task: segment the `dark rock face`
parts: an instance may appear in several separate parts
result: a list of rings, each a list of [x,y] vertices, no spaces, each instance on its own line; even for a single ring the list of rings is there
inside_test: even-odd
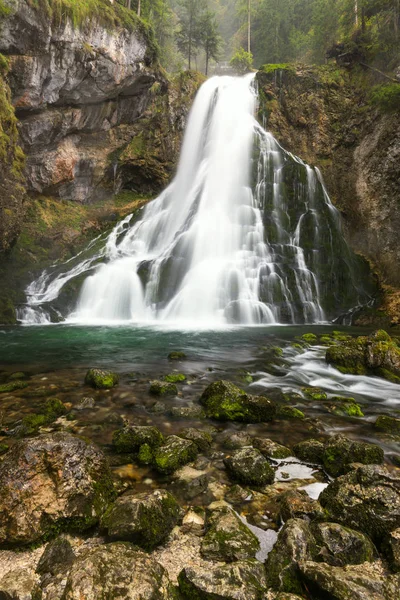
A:
[[[151,68],[154,60],[149,40],[139,26],[133,31],[120,27],[105,27],[98,19],[75,28],[68,18],[56,26],[44,9],[33,8],[27,0],[8,2],[12,9],[11,14],[0,24],[0,51],[9,56],[11,65],[10,81],[14,104],[21,122],[20,134],[23,147],[27,154],[27,176],[30,190],[40,193],[57,195],[61,198],[87,203],[93,198],[103,196],[108,191],[104,181],[108,167],[108,156],[114,150],[130,141],[125,130],[142,115],[149,100],[149,90],[157,77]]]
[[[180,515],[180,508],[174,497],[164,490],[157,490],[153,493],[131,494],[126,494],[117,499],[115,503],[106,516],[103,523],[107,529],[109,535],[112,539],[122,541],[129,541],[147,550],[151,550],[163,541],[177,523]]]
[[[212,599],[225,600],[263,600],[266,596],[266,579],[263,565],[257,561],[249,559],[249,560],[237,562],[230,565],[217,566],[208,569],[192,568],[187,568],[183,569],[178,578],[179,584],[179,588],[185,600],[208,600]]]
[[[252,448],[242,448],[244,449],[234,451],[231,456],[224,459],[224,463],[230,475],[235,479],[242,483],[250,485],[261,486],[267,484],[273,483],[275,475],[274,471],[268,462],[264,457],[259,450]]]
[[[52,535],[60,528],[84,530],[96,524],[101,518],[114,494],[109,468],[105,456],[95,446],[69,434],[56,433],[25,440],[15,445],[6,456],[0,466],[0,543],[4,545],[19,545],[28,544]]]
[[[46,548],[39,561],[36,572],[42,575],[49,575],[54,576],[60,573],[66,573],[72,565],[75,559],[75,555],[70,543],[65,536],[60,536],[49,543]]]
[[[339,434],[330,438],[324,446],[323,460],[323,464],[328,473],[333,476],[342,475],[349,471],[351,463],[372,464],[382,464],[384,459],[384,451],[377,445],[364,442],[359,442],[351,440],[345,436]]]
[[[400,475],[395,472],[389,472],[385,467],[377,466],[362,466],[340,477],[330,484],[321,494],[319,500],[321,504],[327,511],[330,518],[338,522],[361,531],[369,536],[374,542],[382,543],[390,532],[400,527]]]
[[[206,520],[206,533],[201,545],[201,553],[205,558],[228,562],[250,558],[254,558],[260,547],[259,541],[252,531],[243,523],[235,512],[230,506],[223,502],[218,502],[207,509]]]
[[[319,523],[312,526],[312,531],[315,538],[320,549],[317,558],[334,566],[341,566],[359,564],[372,561],[375,553],[373,544],[365,535],[360,532],[344,527],[336,523]]]
[[[175,597],[172,585],[164,568],[150,556],[144,553],[133,549],[129,544],[119,543],[114,543],[98,547],[86,553],[75,562],[69,574],[62,600],[107,600],[111,598],[118,598],[122,600],[171,600]]]

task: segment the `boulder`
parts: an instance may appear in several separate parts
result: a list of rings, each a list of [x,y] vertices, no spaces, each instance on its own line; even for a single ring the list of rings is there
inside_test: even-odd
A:
[[[374,424],[375,428],[391,435],[400,436],[400,419],[386,415],[382,415],[377,418]]]
[[[316,559],[330,564],[334,566],[342,566],[360,564],[373,561],[375,553],[374,546],[367,536],[362,533],[335,523],[317,523],[311,525],[311,530],[320,549],[316,557]]]
[[[285,522],[291,519],[304,519],[308,521],[312,521],[315,519],[324,520],[325,516],[325,512],[318,501],[310,498],[305,490],[292,490],[283,493],[278,499],[280,506],[280,514],[283,521]]]
[[[393,571],[400,572],[400,528],[390,532],[387,538],[384,543],[383,549]]]
[[[151,394],[158,396],[174,396],[178,394],[178,389],[175,383],[167,382],[165,381],[154,380],[150,382],[150,386],[149,390]]]
[[[37,576],[30,570],[24,567],[19,567],[10,571],[0,579],[0,598],[3,600],[34,600],[33,591],[37,582]]]
[[[365,564],[358,566],[336,567],[328,564],[309,561],[302,561],[299,565],[301,576],[309,591],[314,597],[332,600],[397,600],[399,596],[400,582],[400,575],[388,576],[384,574],[372,564],[369,568]]]
[[[181,351],[173,351],[168,355],[168,359],[172,361],[176,360],[177,361],[185,360],[187,357],[185,353]]]
[[[107,461],[102,452],[94,446],[75,436],[65,433],[54,433],[19,442],[7,453],[0,466],[0,544],[15,545],[33,543],[50,536],[61,529],[85,530],[96,524],[104,513],[114,495],[114,490]]]
[[[165,490],[157,490],[151,493],[142,493],[138,494],[128,493],[118,498],[114,504],[104,517],[102,524],[107,529],[109,537],[114,540],[131,542],[147,550],[151,550],[164,541],[180,518],[180,509],[179,505],[173,496]]]
[[[181,373],[175,373],[175,372],[164,376],[164,381],[171,383],[181,383],[185,381],[187,376]]]
[[[304,520],[298,519],[290,519],[279,532],[278,539],[273,549],[268,556],[266,564],[266,568],[268,584],[273,588],[280,591],[285,592],[302,594],[303,589],[298,568],[299,561],[303,561],[312,560],[316,552],[316,547],[315,540],[312,534],[309,526]]]
[[[194,498],[205,491],[208,486],[208,476],[206,472],[198,470],[187,465],[174,473],[174,478],[173,483],[174,489],[178,495],[183,497],[184,499],[189,500]]]
[[[274,441],[267,438],[256,438],[252,441],[255,448],[257,448],[266,458],[281,459],[286,458],[293,455],[292,451],[288,448]]]
[[[54,576],[68,571],[73,563],[76,557],[71,545],[67,537],[62,535],[48,543],[43,554],[42,555],[37,566],[36,572],[41,575],[49,575]]]
[[[191,462],[196,459],[198,452],[196,445],[191,441],[172,435],[168,437],[167,436],[165,444],[157,448],[154,453],[154,467],[160,472],[164,474],[170,474],[186,464]]]
[[[113,437],[113,445],[118,453],[138,452],[140,448],[143,444],[146,444],[152,448],[156,448],[162,444],[164,440],[163,436],[157,428],[152,426],[132,426],[128,425],[114,432]]]
[[[149,555],[141,551],[136,550],[126,543],[111,543],[94,548],[81,555],[75,562],[69,573],[64,593],[61,600],[105,600],[114,599],[123,600],[171,600],[175,597],[172,585],[164,568]]]
[[[225,502],[221,501],[212,504],[206,511],[206,533],[202,541],[201,548],[201,553],[204,558],[228,562],[255,557],[260,548],[260,544],[258,539],[254,534],[241,520],[234,510]]]
[[[400,527],[400,473],[390,471],[382,466],[361,466],[338,478],[334,481],[321,493],[319,500],[331,519],[338,522],[361,531],[367,535],[375,542],[379,543],[385,540],[390,532]]]
[[[323,462],[324,444],[319,441],[314,439],[310,439],[297,444],[293,447],[293,451],[296,457],[305,462],[308,462],[316,464],[320,464]]]
[[[276,406],[272,401],[265,397],[248,395],[241,389],[232,383],[227,381],[218,381],[209,385],[203,393],[200,399],[200,403],[204,406],[208,417],[222,421],[235,421],[251,423],[267,422],[273,419],[276,413]]]
[[[353,441],[343,435],[339,434],[329,438],[324,446],[323,459],[323,464],[326,470],[330,475],[335,476],[344,474],[350,470],[352,463],[371,464],[379,464],[383,463],[384,457],[383,449],[376,445],[364,442]]]
[[[229,450],[233,450],[253,445],[252,442],[253,442],[252,438],[249,434],[244,431],[232,431],[228,430],[222,434],[219,440],[224,448]]]
[[[206,452],[210,449],[213,439],[210,433],[206,431],[202,431],[198,429],[194,428],[188,428],[181,430],[178,436],[191,441],[195,443],[199,452]]]
[[[115,373],[97,368],[93,368],[88,370],[85,377],[85,384],[89,385],[97,389],[110,389],[119,383],[119,376]]]
[[[275,475],[274,471],[268,462],[264,457],[259,450],[252,448],[242,448],[244,449],[234,451],[231,456],[224,459],[224,463],[230,475],[235,479],[244,484],[251,485],[260,486],[273,483]]]
[[[266,579],[263,565],[253,558],[228,565],[191,568],[184,568],[179,575],[178,579],[180,592],[185,600],[264,600],[266,592]]]

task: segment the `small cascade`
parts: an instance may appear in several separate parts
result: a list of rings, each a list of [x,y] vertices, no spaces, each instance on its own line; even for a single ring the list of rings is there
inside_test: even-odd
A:
[[[227,324],[318,323],[327,321],[367,301],[357,257],[350,251],[342,235],[340,215],[331,203],[319,171],[284,150],[256,119],[257,95],[254,74],[243,77],[214,77],[205,82],[198,93],[189,118],[176,177],[169,187],[143,210],[139,219],[129,216],[120,222],[106,239],[95,239],[84,252],[62,265],[55,265],[27,288],[27,305],[19,311],[20,322],[32,324],[64,320],[85,324],[141,322],[162,322],[195,327],[216,327]]]

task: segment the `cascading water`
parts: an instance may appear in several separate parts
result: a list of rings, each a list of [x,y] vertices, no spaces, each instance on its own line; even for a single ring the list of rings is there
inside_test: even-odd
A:
[[[284,150],[256,120],[257,93],[253,74],[242,78],[214,77],[205,82],[197,95],[188,123],[176,178],[160,196],[146,207],[139,222],[129,216],[119,223],[97,251],[94,243],[80,256],[45,273],[27,289],[27,306],[20,310],[19,316],[22,323],[44,323],[63,314],[62,296],[71,284],[85,277],[76,306],[64,315],[67,321],[88,324],[111,322],[159,322],[212,327],[230,323],[246,324],[323,322],[366,300],[357,266],[357,259],[348,248],[342,235],[339,214],[330,201],[319,172]]]

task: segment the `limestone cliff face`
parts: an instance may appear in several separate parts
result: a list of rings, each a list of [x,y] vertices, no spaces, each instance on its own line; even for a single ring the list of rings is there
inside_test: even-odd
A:
[[[109,158],[110,154],[131,140],[130,126],[143,114],[150,98],[149,90],[159,76],[153,44],[144,27],[138,20],[137,27],[103,24],[97,16],[76,26],[68,16],[58,22],[26,0],[3,0],[11,12],[0,24],[0,52],[8,56],[10,63],[10,83],[12,98],[20,124],[19,128],[22,146],[27,155],[26,172],[29,191],[84,203],[109,195],[111,176]]]
[[[268,127],[286,149],[290,150],[321,169],[333,201],[342,212],[349,242],[355,250],[362,254],[376,266],[382,282],[396,287],[400,287],[400,246],[398,239],[400,228],[400,122],[397,114],[382,115],[367,104],[366,90],[350,81],[348,74],[333,67],[310,68],[290,66],[282,69],[267,69],[259,72],[258,79],[261,95],[260,111],[267,119]]]

